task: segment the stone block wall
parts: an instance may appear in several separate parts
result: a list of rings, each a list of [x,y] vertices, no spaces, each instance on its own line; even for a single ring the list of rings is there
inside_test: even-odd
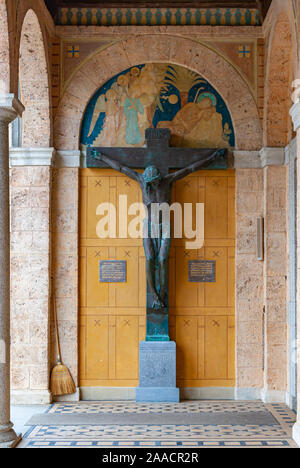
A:
[[[29,402],[45,402],[45,398],[49,398],[48,386],[51,367],[56,363],[56,348],[52,321],[54,296],[56,303],[63,361],[69,368],[78,386],[78,220],[79,168],[65,168],[33,167],[14,167],[11,171],[11,241],[12,247],[11,262],[12,316],[12,377],[13,401],[18,402],[30,391],[35,398],[30,397]],[[287,382],[287,336],[286,313],[287,278],[286,241],[286,196],[286,167],[270,166],[263,169],[236,169],[236,312],[237,316],[236,369],[237,398],[261,396],[261,389],[265,390],[266,399],[270,398],[270,392],[277,392],[281,399],[286,390]],[[256,218],[263,215],[265,219],[265,262],[258,261],[256,246]],[[52,323],[52,334],[48,333]]]
[[[298,396],[297,394],[298,408],[298,414],[300,414],[300,306],[299,308],[300,302],[300,246],[298,243],[297,248],[297,390]],[[300,235],[300,211],[298,207],[300,207],[300,186],[298,183],[297,188],[297,239]],[[299,155],[300,141],[300,131],[298,128],[297,135],[297,155]],[[297,174],[300,174],[300,159],[298,156],[297,159]],[[298,439],[300,443],[300,427],[298,428],[299,434]],[[298,417],[298,422],[299,426],[300,421],[299,415]]]
[[[63,168],[53,170],[52,213],[52,263],[53,285],[53,294],[55,298],[61,347],[62,357],[64,364],[68,366],[72,374],[76,385],[78,385],[78,218],[79,168]],[[56,347],[54,339],[53,327],[52,326],[51,341],[51,363],[55,365],[56,359]]]
[[[11,171],[11,334],[12,338],[11,349],[11,382],[13,393],[13,402],[22,403],[24,397],[29,390],[36,398],[30,399],[31,403],[47,402],[49,398],[49,359],[49,310],[50,292],[49,288],[50,264],[50,231],[49,227],[50,211],[51,167],[14,167]]]
[[[286,179],[287,171],[286,167],[272,166],[264,168],[264,181],[265,191],[264,196],[265,236],[264,288],[265,320],[265,390],[273,392],[278,391],[285,392],[287,387],[287,266],[287,215],[286,211],[287,201]]]
[[[12,303],[12,385],[15,396],[31,392],[48,392],[49,372],[57,360],[52,318],[53,296],[56,303],[63,361],[69,368],[78,386],[78,188],[79,168],[20,167],[11,170],[12,235],[11,273]],[[237,225],[236,272],[236,312],[237,316],[236,371],[238,395],[247,397],[249,388],[261,396],[260,390],[282,392],[286,391],[287,359],[286,297],[286,203],[285,168],[272,166],[264,169],[236,169],[236,221]],[[79,69],[70,80],[63,95],[58,96],[60,39],[66,38],[66,31],[59,29],[60,38],[52,38],[52,103],[56,116],[53,135],[57,149],[77,150],[82,116],[88,101],[96,90],[115,74],[137,63],[170,61],[202,73],[220,91],[231,111],[237,136],[237,150],[259,150],[262,145],[261,122],[264,112],[264,90],[259,87],[258,100],[254,99],[248,85],[230,64],[221,55],[184,35],[190,34],[190,29],[171,30],[158,28],[141,28],[138,33],[132,29],[113,28],[114,37],[122,39],[95,53],[83,68]],[[24,145],[48,146],[51,130],[48,118],[48,106],[39,116],[47,121],[41,133],[25,132]],[[256,218],[260,216],[265,216],[265,262],[258,261],[256,251]],[[73,29],[69,30],[83,37],[100,34],[107,40],[108,28],[95,29]],[[259,38],[258,82],[262,84],[265,66],[262,48],[265,40]],[[25,73],[24,91],[29,91],[32,83]],[[31,100],[29,92],[28,100],[35,108],[31,122],[35,122],[37,101]],[[45,62],[34,64],[39,73],[47,67]],[[238,35],[237,31],[227,30],[226,34]],[[48,83],[43,81],[43,89],[48,91]],[[27,61],[25,42],[23,60]],[[257,37],[253,29],[249,37]],[[212,38],[215,32],[206,30]],[[279,102],[273,102],[277,112]],[[279,112],[284,99],[280,99]],[[278,140],[269,140],[275,144]]]
[[[287,231],[287,168],[282,166],[268,166],[263,169],[236,169],[237,190],[236,197],[237,224],[236,279],[237,348],[237,397],[254,397],[257,389],[256,395],[267,401],[284,401],[287,388],[287,343]],[[258,261],[257,256],[257,242],[256,221],[259,216],[264,216],[264,261]]]
[[[237,342],[236,385],[239,390],[241,398],[246,395],[242,392],[248,392],[248,389],[259,389],[263,387],[263,263],[257,260],[256,239],[256,218],[263,215],[263,169],[236,169],[236,240],[237,244],[236,251],[236,314]]]

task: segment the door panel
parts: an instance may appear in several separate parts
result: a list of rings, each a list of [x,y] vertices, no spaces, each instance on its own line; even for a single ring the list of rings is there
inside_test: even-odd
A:
[[[170,254],[169,271],[170,319],[170,337],[177,342],[177,385],[183,387],[234,386],[235,371],[235,177],[234,171],[200,171],[175,184],[172,200],[181,203],[205,203],[205,245],[199,250],[186,250],[186,238],[173,239]],[[137,183],[109,169],[81,169],[80,268],[80,386],[117,386],[134,387],[138,385],[138,343],[145,338],[146,275],[143,245],[141,239],[118,238],[119,217],[117,209],[117,238],[98,239],[96,228],[101,216],[97,215],[97,207],[104,202],[118,205],[119,195],[127,195],[128,205],[141,201],[141,194]],[[216,281],[212,283],[193,283],[188,281],[188,262],[195,259],[216,261]],[[126,260],[127,279],[126,283],[99,283],[99,264],[100,260]]]

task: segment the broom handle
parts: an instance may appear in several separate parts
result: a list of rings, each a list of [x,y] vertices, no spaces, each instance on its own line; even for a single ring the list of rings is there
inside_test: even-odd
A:
[[[58,359],[59,363],[62,363],[61,358],[61,353],[59,337],[58,328],[57,318],[56,305],[56,300],[55,295],[53,295],[54,315],[54,321],[56,338],[58,353]]]

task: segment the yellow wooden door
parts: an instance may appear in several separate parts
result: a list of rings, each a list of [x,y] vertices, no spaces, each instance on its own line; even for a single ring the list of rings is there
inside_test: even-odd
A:
[[[179,387],[234,386],[235,370],[235,175],[233,170],[223,171],[200,171],[176,183],[172,198],[180,203],[205,203],[205,245],[199,250],[186,250],[186,239],[173,239],[171,248],[169,289],[170,303],[170,337],[177,342],[177,383]],[[99,239],[95,228],[101,216],[97,215],[97,208],[100,203],[113,203],[117,208],[120,195],[127,195],[128,205],[141,201],[141,193],[137,183],[109,169],[81,169],[80,284],[80,386],[134,387],[138,385],[138,356],[139,342],[145,338],[146,324],[145,318],[146,288],[145,261],[142,240],[127,238]],[[214,260],[216,264],[216,281],[212,283],[193,283],[188,281],[188,261],[194,259]],[[127,281],[123,283],[99,283],[99,260],[125,260],[127,265]],[[119,231],[119,219],[117,214],[117,236]]]

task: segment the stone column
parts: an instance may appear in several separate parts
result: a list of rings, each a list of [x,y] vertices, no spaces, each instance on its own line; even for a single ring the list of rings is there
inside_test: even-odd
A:
[[[52,257],[53,291],[55,295],[62,356],[63,362],[69,369],[73,377],[77,390],[73,395],[56,396],[55,401],[78,401],[80,397],[79,386],[78,363],[79,352],[78,345],[79,326],[78,321],[78,270],[79,260],[78,253],[79,201],[80,151],[70,150],[57,150],[55,156],[55,168],[53,173],[52,208]],[[53,333],[52,336],[52,365],[56,362],[57,352]]]
[[[10,153],[11,177],[11,292],[12,335],[11,354],[11,398],[14,404],[46,404],[52,401],[52,396],[49,391],[49,373],[56,362],[57,355],[52,317],[53,316],[51,296],[55,295],[63,363],[70,369],[76,385],[78,385],[78,196],[80,151],[56,151],[52,148],[11,148]],[[54,398],[58,400],[79,401],[79,389],[75,394]]]
[[[300,295],[300,276],[299,272],[300,258],[300,250],[298,245],[297,250],[297,312],[297,405],[298,409],[297,414],[297,421],[294,426],[293,431],[293,438],[300,447]],[[300,149],[300,80],[296,81],[293,86],[297,88],[293,96],[294,104],[290,110],[290,114],[292,118],[294,126],[294,129],[297,133],[297,156],[298,156]],[[297,188],[297,238],[300,239],[300,188],[298,183]],[[300,158],[297,157],[297,173],[299,174],[300,168]]]
[[[266,403],[282,403],[286,402],[287,382],[287,319],[286,315],[287,277],[287,233],[286,215],[287,197],[286,185],[287,181],[287,169],[284,165],[285,159],[284,148],[275,148],[267,147],[260,150],[261,164],[263,169],[264,191],[264,240],[265,248],[263,270],[264,268],[264,319],[263,323],[264,329],[264,386],[262,392],[262,400]]]
[[[9,123],[13,121],[18,115],[21,115],[24,109],[20,102],[13,95],[9,94],[7,95],[0,95],[0,448],[11,448],[19,441],[13,429],[13,425],[10,421],[10,270],[9,266],[10,262],[9,195],[9,160],[8,129]]]
[[[284,150],[280,148],[264,148],[260,151],[234,151],[236,175],[236,229],[237,235],[236,258],[236,327],[237,333],[236,386],[235,395],[236,399],[261,399],[266,402],[285,402],[286,392],[286,296],[286,169],[284,165]],[[264,217],[265,223],[265,249],[264,262],[257,259],[257,228],[256,223],[258,217]]]
[[[297,142],[295,137],[285,149],[285,161],[288,171],[287,175],[288,195],[288,223],[287,254],[289,267],[288,276],[288,292],[287,296],[288,304],[288,318],[287,322],[288,328],[289,352],[289,381],[287,397],[287,403],[293,410],[297,411],[297,368],[296,357],[297,319],[297,306],[296,295],[297,289],[296,285],[297,281],[297,234],[296,230],[297,200],[297,150]]]
[[[234,166],[236,170],[236,288],[236,380],[235,399],[240,400],[256,400],[261,398],[261,392],[263,384],[263,263],[257,259],[256,235],[256,218],[263,216],[263,171],[261,167],[260,155],[258,151],[234,151]]]
[[[11,324],[12,328],[11,335],[11,399],[14,404],[47,404],[51,402],[51,395],[49,389],[50,357],[51,281],[51,199],[53,148],[11,148],[10,153],[11,177]]]

